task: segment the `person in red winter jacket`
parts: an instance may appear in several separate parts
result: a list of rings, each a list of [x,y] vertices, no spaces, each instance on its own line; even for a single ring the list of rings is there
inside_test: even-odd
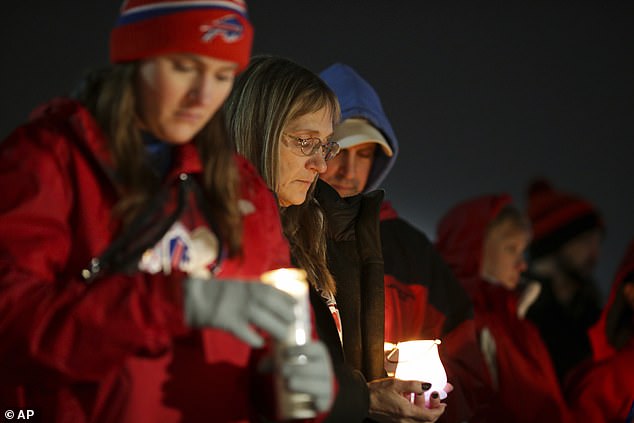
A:
[[[567,396],[578,419],[600,423],[625,422],[629,423],[634,422],[634,256],[634,241],[631,241],[613,283],[611,294],[598,322],[589,331],[589,337],[592,344],[593,354],[593,364],[583,364],[574,370],[568,382]]]
[[[455,206],[442,217],[438,225],[436,246],[469,294],[474,304],[475,318],[480,347],[489,371],[493,400],[488,410],[482,410],[474,416],[473,421],[508,422],[568,422],[570,417],[549,354],[535,326],[524,318],[526,313],[528,296],[537,296],[528,288],[519,296],[520,275],[527,267],[524,254],[530,239],[530,223],[512,204],[511,198],[507,194],[476,197]]]
[[[289,266],[289,247],[283,236],[275,199],[253,167],[236,153],[224,130],[224,119],[219,110],[232,88],[234,78],[248,63],[253,34],[243,1],[165,2],[149,0],[126,0],[110,39],[111,66],[88,77],[74,98],[55,99],[35,111],[28,122],[11,133],[0,145],[0,308],[0,404],[3,410],[31,409],[39,421],[90,422],[246,422],[273,415],[271,409],[256,407],[262,392],[254,389],[271,378],[258,367],[273,339],[284,339],[293,319],[292,297],[258,281],[263,271]],[[306,363],[302,367],[283,361],[281,376],[293,391],[312,395],[318,412],[329,408],[331,393],[314,389],[315,382],[330,388],[333,383],[327,352],[321,343],[311,341],[296,351]]]

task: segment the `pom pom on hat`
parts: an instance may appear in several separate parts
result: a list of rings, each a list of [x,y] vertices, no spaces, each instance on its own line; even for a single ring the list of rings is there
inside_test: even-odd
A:
[[[127,62],[170,53],[189,53],[202,55],[238,63],[240,71],[249,64],[253,35],[253,28],[248,20],[246,6],[243,0],[127,0],[122,5],[120,15],[110,35],[110,62],[115,63]]]
[[[532,225],[533,233],[533,240],[530,247],[530,254],[533,259],[545,256],[555,251],[578,235],[595,228],[605,228],[599,213],[591,203],[582,198],[572,194],[555,190],[547,180],[537,179],[530,184],[528,191],[528,208],[527,213]]]

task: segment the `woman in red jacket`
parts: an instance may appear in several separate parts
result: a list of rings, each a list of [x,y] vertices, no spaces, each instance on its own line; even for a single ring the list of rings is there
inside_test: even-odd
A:
[[[292,318],[292,298],[264,284],[254,283],[264,271],[289,265],[289,249],[281,231],[276,201],[250,164],[236,154],[224,131],[224,119],[219,110],[232,88],[234,76],[248,64],[253,33],[242,1],[165,2],[154,0],[127,0],[110,38],[111,67],[88,78],[75,99],[56,99],[34,112],[29,122],[16,129],[0,146],[0,296],[0,403],[3,409],[33,408],[39,421],[104,422],[251,421],[269,410],[254,407],[260,394],[252,389],[262,376],[255,369],[271,337],[284,338]],[[283,367],[287,383],[296,391],[312,394],[320,411],[330,403],[311,388],[315,379],[333,382],[326,352],[308,342],[305,367]]]
[[[488,408],[476,414],[472,421],[509,422],[568,422],[569,416],[549,355],[535,327],[524,319],[525,307],[518,300],[518,287],[521,272],[527,269],[523,255],[530,238],[530,228],[526,219],[511,203],[509,195],[491,195],[476,198],[463,202],[451,209],[441,220],[438,226],[437,247],[469,294],[473,302],[478,337],[484,359],[488,366],[494,396]]]

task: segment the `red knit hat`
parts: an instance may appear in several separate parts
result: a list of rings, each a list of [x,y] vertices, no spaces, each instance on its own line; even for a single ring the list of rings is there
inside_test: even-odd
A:
[[[604,227],[602,219],[599,213],[591,203],[575,195],[555,190],[548,181],[539,179],[533,182],[530,186],[528,192],[528,207],[527,214],[532,223],[533,235],[533,240],[530,247],[530,254],[533,259],[545,256],[555,251],[579,234],[591,229]]]
[[[240,70],[247,66],[250,57],[253,35],[253,29],[247,17],[246,5],[242,0],[125,0],[121,8],[121,13],[110,36],[110,62],[115,63],[132,61],[164,54],[184,52],[203,55],[238,63]]]

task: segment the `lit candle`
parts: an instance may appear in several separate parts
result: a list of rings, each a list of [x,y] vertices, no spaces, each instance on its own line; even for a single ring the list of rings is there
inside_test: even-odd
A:
[[[304,345],[310,336],[311,330],[311,321],[308,290],[308,284],[306,280],[306,273],[304,270],[295,268],[282,268],[263,273],[261,277],[262,282],[273,286],[291,295],[296,301],[293,311],[295,315],[295,321],[289,330],[286,342],[289,345]]]
[[[399,379],[404,380],[413,380],[431,383],[431,388],[424,393],[426,402],[428,402],[431,393],[435,391],[439,393],[441,399],[447,398],[447,394],[444,390],[447,383],[447,376],[438,352],[438,346],[441,342],[437,340],[420,340],[403,342],[399,342],[396,347],[398,350],[398,360],[394,376]],[[413,393],[410,399],[413,403]]]
[[[293,308],[295,319],[294,323],[290,325],[286,339],[274,345],[274,355],[276,370],[275,374],[277,409],[278,418],[284,420],[313,418],[316,414],[312,397],[307,393],[289,391],[286,381],[280,370],[282,364],[294,360],[298,366],[306,362],[307,357],[303,355],[293,357],[289,356],[287,348],[294,345],[305,345],[310,338],[312,329],[308,287],[305,270],[293,268],[282,268],[267,272],[261,275],[262,282],[273,286],[291,295],[297,301]]]

